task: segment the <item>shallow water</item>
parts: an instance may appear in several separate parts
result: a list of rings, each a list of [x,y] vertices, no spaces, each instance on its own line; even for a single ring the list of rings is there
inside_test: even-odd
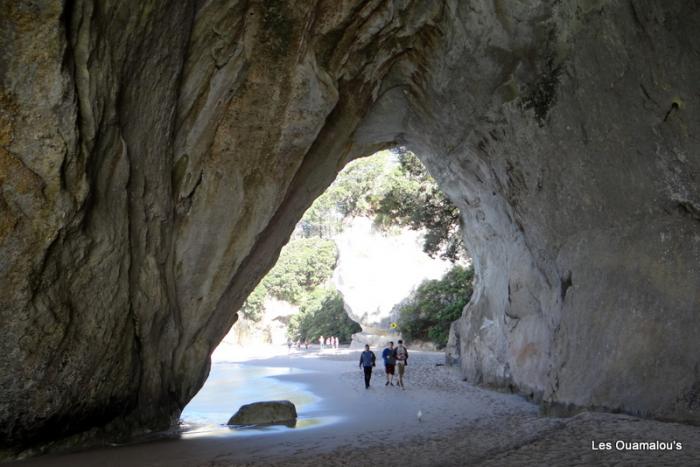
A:
[[[337,418],[322,412],[322,399],[313,393],[310,388],[303,384],[281,378],[279,376],[306,373],[310,371],[293,368],[274,368],[234,363],[218,362],[213,364],[207,381],[199,392],[184,409],[181,416],[182,438],[191,438],[207,436],[256,435],[317,427],[334,422]],[[292,427],[281,425],[258,427],[230,427],[225,425],[231,416],[244,404],[270,400],[288,400],[295,404],[298,415],[297,424]]]

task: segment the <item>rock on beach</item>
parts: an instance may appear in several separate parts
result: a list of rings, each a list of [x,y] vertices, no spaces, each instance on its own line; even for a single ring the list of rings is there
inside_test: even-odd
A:
[[[228,425],[253,425],[276,424],[284,424],[295,423],[297,416],[296,407],[292,402],[285,400],[279,401],[265,401],[252,403],[241,406],[237,412],[229,419]]]

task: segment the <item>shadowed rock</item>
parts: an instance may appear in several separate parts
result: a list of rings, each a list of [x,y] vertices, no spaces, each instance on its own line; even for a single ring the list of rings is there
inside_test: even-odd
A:
[[[241,406],[237,412],[229,419],[227,425],[259,425],[282,424],[289,426],[294,426],[297,418],[296,406],[290,401],[284,400],[282,401],[269,401],[257,402]]]

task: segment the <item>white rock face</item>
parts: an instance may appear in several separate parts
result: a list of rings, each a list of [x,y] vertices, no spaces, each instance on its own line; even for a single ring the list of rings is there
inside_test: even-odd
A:
[[[226,336],[219,346],[243,346],[263,344],[284,345],[287,341],[287,327],[290,317],[299,311],[299,307],[288,302],[268,297],[265,302],[263,315],[260,321],[256,322],[247,319],[243,317],[239,319]]]
[[[339,253],[339,259],[333,277],[334,286],[343,294],[346,311],[351,318],[362,326],[363,332],[353,336],[353,345],[383,341],[390,331],[390,324],[397,319],[396,305],[408,296],[423,280],[440,278],[451,266],[450,262],[431,258],[422,251],[423,233],[405,229],[396,234],[384,234],[373,229],[372,220],[363,216],[353,219],[343,232],[335,238]]]

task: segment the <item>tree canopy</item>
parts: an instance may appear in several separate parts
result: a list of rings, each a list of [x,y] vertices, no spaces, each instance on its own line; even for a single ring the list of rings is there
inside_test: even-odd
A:
[[[409,298],[400,307],[398,325],[401,334],[408,339],[414,339],[433,342],[440,348],[444,347],[447,343],[451,323],[460,317],[463,309],[472,296],[474,271],[472,267],[466,268],[457,264],[439,280],[431,280],[423,282]]]
[[[260,320],[263,310],[265,299],[269,296],[295,304],[299,306],[314,289],[327,281],[332,275],[337,259],[337,248],[334,241],[313,237],[293,239],[282,249],[278,261],[249,296],[241,310],[246,318],[255,321]]]
[[[391,170],[391,155],[387,150],[371,157],[359,159],[351,162],[338,174],[335,180],[323,194],[315,200],[311,207],[307,210],[299,224],[303,236],[307,237],[316,236],[326,238],[342,230],[342,220],[348,217],[362,215],[373,216],[376,199],[384,189],[385,181]]]
[[[338,291],[330,288],[320,287],[313,291],[302,305],[300,312],[291,317],[288,329],[288,336],[295,341],[303,341],[307,340],[314,342],[321,336],[327,337],[336,335],[341,343],[349,343],[353,333],[361,332],[361,326],[350,319],[345,311],[342,296]]]
[[[432,257],[439,256],[454,262],[466,256],[460,224],[459,211],[439,188],[437,184],[414,154],[407,151],[397,152],[399,164],[388,179],[385,188],[377,200],[374,210],[375,223],[380,226],[406,226],[415,230],[425,229],[423,250]]]
[[[432,257],[439,256],[454,262],[467,256],[463,243],[458,210],[440,189],[415,154],[402,148],[391,151],[384,151],[373,156],[352,161],[339,174],[331,186],[312,204],[298,225],[304,237],[316,236],[327,238],[341,231],[344,219],[351,216],[364,215],[372,218],[378,227],[385,229],[395,226],[425,231],[423,250]]]

